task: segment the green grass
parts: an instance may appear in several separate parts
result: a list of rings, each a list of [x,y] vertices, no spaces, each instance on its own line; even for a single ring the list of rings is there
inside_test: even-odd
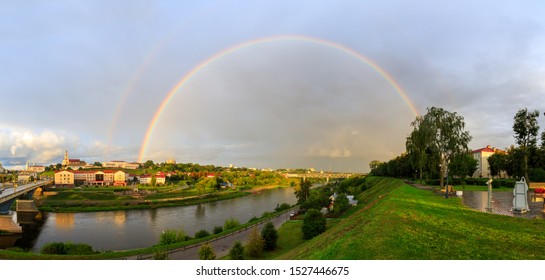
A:
[[[446,199],[431,192],[413,188],[396,179],[369,178],[375,186],[358,197],[363,203],[357,212],[340,222],[337,226],[282,256],[282,259],[373,259],[377,260],[390,259],[507,259],[545,259],[545,244],[542,240],[545,220],[533,220],[483,213],[464,207],[459,198]]]

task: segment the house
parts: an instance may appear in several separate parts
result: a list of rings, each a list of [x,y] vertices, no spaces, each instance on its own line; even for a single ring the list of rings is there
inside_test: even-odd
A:
[[[346,195],[346,196],[348,200],[349,205],[354,206],[355,206],[358,204],[358,200],[356,200],[354,199],[354,195]],[[328,210],[332,210],[336,199],[339,196],[337,195],[339,194],[335,193],[329,197],[331,202],[328,208],[330,209]]]
[[[145,174],[138,177],[140,185],[141,184],[151,184],[152,178],[155,177],[155,184],[158,185],[162,185],[166,184],[166,177],[165,173],[161,172],[157,172],[155,175]]]
[[[472,155],[475,160],[477,160],[477,169],[474,173],[472,177],[475,178],[491,178],[492,176],[488,159],[490,156],[496,153],[502,153],[506,154],[507,153],[503,150],[487,145],[486,147],[472,151]],[[502,176],[503,178],[503,173]]]
[[[31,181],[31,179],[36,180],[37,178],[37,174],[36,172],[22,171],[23,172],[19,172],[18,175],[17,181],[20,182],[24,182],[26,183]]]

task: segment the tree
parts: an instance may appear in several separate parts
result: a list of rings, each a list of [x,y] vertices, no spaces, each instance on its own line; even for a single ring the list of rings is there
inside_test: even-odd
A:
[[[267,222],[269,223],[266,223],[261,232],[261,237],[263,238],[264,242],[264,250],[269,251],[271,251],[275,249],[277,244],[276,244],[278,237],[278,233],[274,226],[275,225],[271,222]]]
[[[261,256],[263,251],[264,245],[264,241],[260,234],[258,233],[257,228],[258,227],[253,227],[253,228],[249,236],[248,245],[247,243],[246,250],[249,256],[253,258],[257,258]]]
[[[311,182],[307,180],[301,179],[300,183],[294,189],[295,194],[298,200],[298,204],[302,204],[302,203],[306,202],[310,194],[310,190]]]
[[[381,161],[377,160],[372,160],[369,164],[369,166],[371,170],[371,171],[379,167],[382,163]]]
[[[431,142],[432,142],[433,132],[428,122],[424,122],[424,118],[418,115],[415,120],[410,124],[413,126],[413,130],[406,140],[406,150],[410,157],[412,163],[414,167],[418,170],[420,182],[422,182],[423,171],[427,161],[429,157],[428,148]]]
[[[524,176],[524,171],[521,162],[523,162],[524,158],[524,157],[523,153],[521,149],[512,145],[507,151],[508,152],[508,156],[506,166],[506,170],[509,175],[509,176],[514,177],[518,179],[523,176]]]
[[[540,113],[536,110],[529,112],[527,108],[519,110],[516,114],[514,118],[513,131],[514,129],[514,137],[516,142],[519,146],[522,152],[523,157],[522,166],[522,170],[524,174],[525,179],[529,184],[528,168],[529,148],[536,146],[537,142],[537,137],[539,130],[539,125],[537,119]]]
[[[98,167],[102,167],[103,166],[102,163],[98,162],[94,162],[93,165],[94,166]]]
[[[423,118],[422,125],[427,126],[431,131],[431,137],[428,144],[428,149],[439,155],[440,163],[440,184],[442,188],[444,185],[444,180],[447,170],[448,164],[457,156],[469,153],[468,145],[472,138],[466,130],[465,132],[465,123],[464,118],[456,113],[447,111],[441,108],[432,107],[427,109],[427,113]],[[446,196],[448,197],[448,192],[446,192]]]
[[[216,255],[212,247],[207,243],[201,246],[199,250],[199,259],[204,260],[214,260],[216,259]]]
[[[465,177],[472,176],[477,169],[478,160],[474,159],[472,155],[468,154],[462,154],[453,158],[452,162],[449,164],[449,168],[452,174],[461,178],[465,180]]]
[[[150,168],[154,168],[155,166],[154,162],[151,160],[147,160],[143,165],[144,168],[146,169]]]
[[[341,193],[343,194],[338,194],[333,203],[333,207],[332,212],[333,214],[338,215],[342,214],[350,205],[349,206],[349,201],[346,195],[347,194]]]
[[[243,247],[241,242],[240,241],[236,241],[233,246],[229,252],[229,257],[230,255],[231,260],[243,260],[244,258],[244,247]]]
[[[303,234],[303,238],[308,240],[326,231],[326,220],[324,216],[318,210],[314,209],[309,209],[306,213],[304,219],[302,228]]]
[[[500,153],[497,152],[493,154],[488,158],[488,162],[490,167],[491,173],[493,176],[495,175],[501,178],[502,171],[507,171],[507,167],[509,156],[506,154],[500,152]]]

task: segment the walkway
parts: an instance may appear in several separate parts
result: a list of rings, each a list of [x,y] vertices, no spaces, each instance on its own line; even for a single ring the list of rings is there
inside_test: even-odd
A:
[[[538,219],[545,219],[544,206],[544,199],[538,197],[536,201],[532,201],[532,193],[528,192],[528,204],[530,209],[528,212],[521,214],[512,212],[511,209],[513,205],[513,200],[514,196],[512,191],[497,191],[492,193],[492,210],[488,210],[488,191],[463,191],[462,203],[467,206],[476,210],[483,212],[522,218],[531,219],[535,218]],[[418,189],[434,191],[434,187],[421,185],[407,180],[406,183]]]
[[[284,213],[255,225],[242,229],[234,233],[219,237],[213,240],[192,245],[177,249],[170,250],[168,253],[168,260],[198,260],[199,256],[198,251],[203,244],[208,243],[213,249],[216,255],[216,259],[219,259],[227,255],[236,241],[241,241],[244,245],[247,241],[252,229],[257,226],[259,232],[267,222],[272,221],[276,229],[289,220],[289,215],[291,211],[298,211],[293,209]],[[130,259],[134,260],[139,259],[153,259],[153,254],[147,254],[145,255],[140,255],[128,257],[123,259]]]

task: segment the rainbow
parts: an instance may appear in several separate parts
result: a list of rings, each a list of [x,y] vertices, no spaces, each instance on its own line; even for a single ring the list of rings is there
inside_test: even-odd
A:
[[[299,35],[278,35],[280,36],[267,37],[244,42],[221,51],[208,58],[199,64],[182,77],[169,92],[158,108],[149,124],[140,148],[138,162],[142,162],[148,145],[155,126],[159,119],[163,111],[167,106],[172,98],[179,89],[194,76],[209,65],[227,55],[252,46],[278,41],[288,40],[295,41],[300,41],[318,44],[342,51],[369,66],[387,81],[405,102],[416,117],[420,114],[405,92],[389,73],[383,69],[373,61],[352,49],[338,43],[318,38]]]

